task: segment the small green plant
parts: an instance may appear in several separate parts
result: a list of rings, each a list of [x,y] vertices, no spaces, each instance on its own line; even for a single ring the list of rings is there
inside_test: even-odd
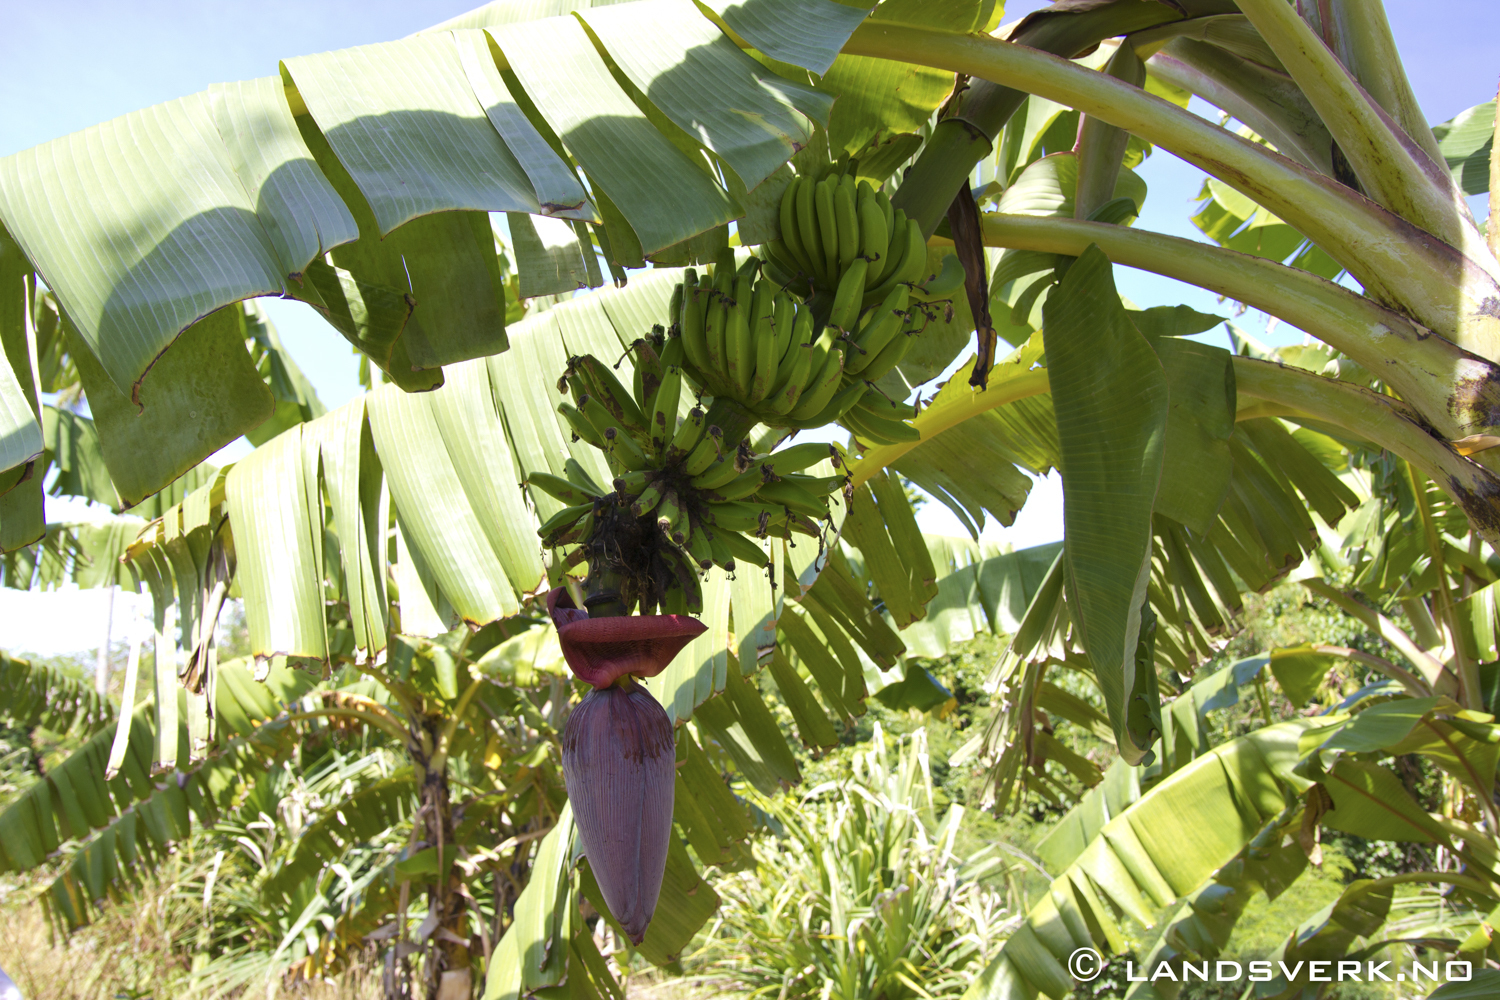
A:
[[[756,869],[730,875],[715,884],[725,903],[701,956],[711,959],[717,982],[749,997],[838,999],[959,996],[1016,923],[1002,896],[981,881],[1002,865],[990,848],[963,859],[954,850],[967,810],[955,803],[939,818],[935,809],[925,729],[891,741],[877,723],[868,749],[852,756],[849,776],[817,785],[799,798],[755,799],[773,829],[755,844]]]

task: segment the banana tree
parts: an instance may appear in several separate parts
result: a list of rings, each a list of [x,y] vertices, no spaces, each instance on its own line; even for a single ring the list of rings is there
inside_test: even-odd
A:
[[[164,511],[141,544],[164,609],[176,597],[187,640],[191,753],[212,745],[213,607],[232,584],[245,595],[256,656],[327,662],[339,653],[324,610],[330,576],[347,602],[350,651],[377,660],[393,633],[430,636],[513,617],[544,591],[576,586],[575,610],[698,612],[708,631],[647,685],[676,726],[690,725],[758,786],[795,781],[796,767],[753,686],[763,659],[811,744],[860,709],[864,658],[888,668],[936,591],[935,574],[895,475],[906,475],[978,524],[1014,517],[1032,472],[1062,471],[1067,538],[1024,639],[1068,641],[1096,676],[1112,738],[1129,764],[1146,763],[1164,727],[1158,683],[1188,674],[1233,623],[1241,591],[1269,586],[1319,548],[1316,518],[1330,526],[1358,502],[1317,453],[1322,440],[1357,439],[1392,453],[1453,500],[1483,547],[1496,541],[1491,404],[1497,261],[1461,197],[1485,155],[1471,116],[1436,135],[1420,118],[1379,5],[1322,5],[1305,19],[1281,1],[1059,4],[1001,32],[994,4],[682,3],[653,0],[535,17],[534,7],[497,2],[404,41],[285,61],[277,77],[217,87],[0,161],[0,325],[10,366],[0,531],[9,550],[44,534],[38,303],[51,291],[118,504],[135,506],[280,410],[245,344],[241,299],[279,293],[318,308],[392,383],[336,412],[289,428]],[[1152,269],[1261,307],[1328,344],[1338,363],[1315,372],[1196,344],[1197,314],[1125,308],[1112,283],[1113,264]],[[1211,175],[1201,227],[1222,249],[1132,229],[1144,193],[1128,167],[1159,146]],[[506,327],[505,282],[485,212],[509,212],[523,297],[603,285],[603,261],[618,285]],[[523,959],[549,937],[535,919],[488,973],[494,994],[560,983],[567,958]],[[784,435],[839,422],[853,437],[820,478],[775,463]],[[564,845],[552,843],[550,873],[527,899],[555,933],[568,918]],[[957,361],[976,330],[977,356],[908,420],[910,394]],[[1476,660],[1457,658],[1451,695],[1463,711],[1484,706]],[[1243,135],[1185,110],[1193,93],[1244,122]],[[631,272],[648,261],[661,266],[714,263],[711,281],[685,271]],[[159,733],[175,731],[176,698],[158,693]],[[693,390],[665,399],[654,367]],[[639,382],[602,371],[625,351]],[[575,396],[561,413],[550,389],[561,376]],[[764,561],[770,581],[724,569]],[[1363,287],[1358,293],[1329,280],[1341,269]]]

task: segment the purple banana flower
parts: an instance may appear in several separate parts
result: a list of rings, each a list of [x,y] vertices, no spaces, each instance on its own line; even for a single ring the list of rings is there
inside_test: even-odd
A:
[[[675,777],[675,748],[672,722],[654,697],[630,678],[658,675],[705,626],[692,617],[673,615],[591,618],[560,588],[548,594],[548,608],[557,629],[565,658],[577,676],[595,686],[568,718],[562,737],[562,760],[565,782],[580,837],[605,903],[635,945],[641,943],[653,915],[663,879],[671,833]]]

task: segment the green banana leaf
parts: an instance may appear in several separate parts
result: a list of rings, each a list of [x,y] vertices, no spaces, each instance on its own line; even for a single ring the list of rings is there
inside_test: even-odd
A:
[[[373,839],[375,835],[411,818],[419,789],[417,780],[408,767],[369,784],[350,795],[335,813],[322,816],[299,832],[297,843],[290,857],[261,887],[261,893],[271,905],[283,899],[289,902],[308,878],[314,876],[332,860],[336,860],[350,844]]]
[[[1432,130],[1449,169],[1466,195],[1488,194],[1490,181],[1490,163],[1495,127],[1495,101],[1490,101],[1467,109],[1448,121],[1434,126]]]
[[[1231,860],[1310,784],[1292,773],[1297,757],[1297,739],[1311,724],[1302,720],[1271,725],[1213,749],[1164,780],[1135,803],[1108,821],[1077,859],[1064,870],[964,997],[968,1000],[1045,996],[1060,1000],[1074,988],[1064,963],[1077,947],[1090,946],[1112,954],[1123,950],[1124,938],[1115,914],[1121,914],[1149,927],[1157,922],[1157,912],[1196,890],[1208,876]],[[1174,819],[1187,814],[1216,816],[1216,823],[1184,825]]]
[[[1106,256],[1093,246],[1070,267],[1046,307],[1045,341],[1061,451],[1065,514],[1064,560],[1071,611],[1103,692],[1122,756],[1133,764],[1143,759],[1160,724],[1148,692],[1154,689],[1155,672],[1136,670],[1151,552],[1151,514],[1161,477],[1169,402],[1168,380],[1153,350],[1124,314]]]
[[[1336,279],[1344,270],[1330,256],[1272,213],[1221,181],[1209,177],[1197,196],[1202,205],[1191,220],[1203,234],[1228,249],[1281,261],[1329,279]]]
[[[214,822],[223,811],[233,805],[245,775],[272,767],[289,757],[297,745],[292,733],[283,726],[259,728],[251,736],[230,742],[218,756],[160,786],[152,786],[150,793],[131,804],[72,855],[41,898],[53,923],[69,931],[91,923],[103,901],[120,899],[120,886],[138,884],[176,841],[187,839],[193,829],[193,819],[204,825]]]
[[[107,778],[105,763],[116,735],[113,726],[103,725],[76,751],[0,813],[0,830],[5,831],[0,854],[0,871],[23,871],[37,866],[64,841],[87,838],[92,831],[109,826],[139,802],[154,797],[158,790],[151,777],[155,773],[156,711],[148,699],[126,718],[127,750],[118,773]],[[275,717],[312,685],[311,678],[278,667],[267,679],[270,685],[249,682],[249,671],[236,661],[219,664],[219,671],[228,681],[217,688],[216,701],[227,731],[243,740],[257,736],[263,748],[277,745],[283,726],[262,729],[262,724]],[[22,661],[8,660],[8,677],[24,683],[31,671],[20,671],[13,665]],[[174,733],[174,742],[181,747],[189,741],[186,720]],[[233,756],[245,744],[231,741],[223,751]],[[231,790],[217,779],[211,783],[217,795]],[[207,780],[214,770],[193,769]],[[66,697],[67,690],[51,692]]]
[[[1155,745],[1159,760],[1148,767],[1132,767],[1118,759],[1106,769],[1103,782],[1091,789],[1063,816],[1037,845],[1036,855],[1055,871],[1062,871],[1072,864],[1108,822],[1136,803],[1153,785],[1212,748],[1205,723],[1209,713],[1236,705],[1239,700],[1241,687],[1255,682],[1269,660],[1263,656],[1238,660],[1210,674],[1200,676],[1188,690],[1164,707],[1163,717],[1171,736]],[[1038,703],[1049,712],[1058,710],[1044,698]]]
[[[711,17],[685,0],[646,0],[623,14],[604,9],[581,13],[492,4],[456,25],[403,40],[286,60],[281,76],[230,84],[131,114],[0,162],[0,229],[6,231],[0,314],[20,315],[34,268],[74,326],[69,346],[91,404],[106,464],[122,505],[136,504],[243,433],[263,442],[291,421],[290,403],[312,418],[305,393],[281,383],[272,398],[230,341],[231,304],[259,295],[282,295],[306,301],[407,391],[430,389],[444,380],[438,367],[506,351],[505,291],[486,212],[534,213],[605,224],[596,234],[610,259],[636,265],[745,214],[738,199],[780,168],[827,120],[836,92],[787,78],[741,51],[722,28],[736,23],[781,60],[825,70],[865,12],[827,1],[738,3]],[[0,523],[6,551],[41,534],[38,489],[20,470],[42,452],[40,420],[19,342],[7,334],[8,370],[0,374]],[[557,263],[529,243],[522,224],[522,282],[529,291],[562,289]],[[592,241],[583,240],[585,284],[596,285]],[[599,207],[590,203],[577,168],[583,170]]]
[[[1030,494],[1032,476],[1044,476],[1059,463],[1058,431],[1050,395],[1033,395],[977,413],[967,412],[954,424],[946,414],[967,408],[973,395],[967,381],[973,366],[972,359],[953,374],[919,415],[915,426],[923,428],[923,440],[893,462],[891,466],[951,509],[977,541],[987,513],[1003,525],[1010,525]],[[989,384],[999,390],[1011,379],[1035,376],[1037,363],[1043,358],[1042,337],[1035,335],[990,370]],[[938,417],[946,427],[937,433],[929,431],[927,423]]]
[[[983,632],[999,636],[1015,634],[1027,609],[1061,548],[1061,543],[1047,543],[971,563],[937,579],[937,595],[928,603],[925,620],[914,623],[902,633],[909,655],[936,659],[946,655],[955,647]]]
[[[29,297],[35,294],[34,281],[23,253],[0,225],[0,349],[0,355],[6,363],[0,366],[0,495],[8,492],[25,478],[26,465],[39,456],[42,448],[37,376],[34,371],[27,329],[26,305]]]
[[[482,1000],[519,1000],[537,988],[557,984],[568,974],[568,951],[554,944],[572,936],[571,925],[574,908],[569,888],[574,826],[570,807],[565,806],[556,824],[543,840],[533,862],[531,876],[514,906],[514,920],[492,954]]]
[[[76,733],[88,735],[110,727],[116,719],[116,706],[94,690],[91,681],[66,676],[54,668],[11,656],[0,650],[0,688],[6,695],[4,707],[0,710],[14,727],[29,730],[39,725],[59,734]]]
[[[1231,355],[1224,349],[1174,337],[1154,338],[1150,327],[1142,329],[1166,372],[1170,401],[1166,429],[1162,481],[1153,510],[1203,535],[1207,534],[1231,486],[1232,462],[1229,440],[1235,428],[1235,394]]]
[[[49,405],[43,407],[42,416],[46,449],[45,464],[58,470],[50,488],[51,496],[66,495],[81,496],[98,503],[114,505],[118,498],[104,462],[97,426],[91,418]]]
[[[1500,988],[1500,970],[1488,969],[1478,969],[1473,972],[1473,979],[1467,982],[1457,981],[1448,983],[1429,993],[1429,1000],[1480,1000],[1493,995],[1496,990]]]
[[[1171,908],[1171,915],[1161,922],[1138,971],[1140,976],[1125,995],[1131,1000],[1175,1000],[1189,976],[1185,963],[1193,960],[1196,971],[1207,972],[1202,960],[1217,957],[1228,943],[1236,923],[1258,891],[1273,900],[1285,892],[1307,868],[1307,858],[1297,837],[1304,810],[1299,803],[1271,819],[1234,859],[1219,869],[1210,879]]]

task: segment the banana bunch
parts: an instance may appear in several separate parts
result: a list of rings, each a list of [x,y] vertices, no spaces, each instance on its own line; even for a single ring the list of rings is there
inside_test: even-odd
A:
[[[765,568],[770,560],[761,541],[773,530],[817,535],[816,521],[830,517],[827,496],[846,482],[846,476],[810,476],[803,471],[826,459],[840,462],[838,450],[825,443],[800,444],[773,454],[754,456],[746,442],[728,442],[699,405],[679,419],[683,390],[694,391],[683,370],[688,363],[687,336],[670,337],[659,327],[630,347],[636,364],[630,390],[608,364],[590,355],[571,358],[558,388],[572,397],[557,407],[575,437],[601,449],[612,474],[612,493],[597,485],[574,460],[565,464],[566,477],[536,472],[526,482],[567,505],[543,523],[538,532],[546,546],[580,545],[568,555],[568,564],[611,554],[599,545],[633,553],[632,559],[679,584],[675,595],[662,583],[637,587],[643,609],[651,600],[668,609],[701,606],[699,572],[717,564],[730,572],[743,563]],[[818,356],[815,344],[803,342],[796,361],[805,378],[814,357],[831,372],[832,389],[838,389],[843,366],[830,341]],[[792,315],[786,316],[787,329],[797,326]]]
[[[862,307],[881,302],[896,285],[920,281],[927,262],[926,243],[919,225],[893,206],[884,192],[875,190],[867,180],[856,183],[851,165],[832,165],[819,180],[807,174],[794,177],[784,193],[780,206],[781,239],[767,243],[764,250],[772,278],[794,288],[831,294],[840,289],[850,269],[861,268],[859,284],[863,285]]]
[[[723,250],[711,274],[700,281],[697,270],[689,268],[674,295],[674,343],[681,343],[683,369],[708,395],[734,400],[765,424],[783,427],[823,426],[836,420],[859,394],[849,391],[844,375],[845,341],[831,325],[819,328],[809,304],[801,303],[771,279],[756,276],[762,262],[752,257],[736,268],[732,250]]]
[[[698,568],[706,570],[714,564],[732,572],[741,561],[764,569],[770,558],[758,540],[778,528],[816,534],[815,521],[829,518],[827,495],[844,484],[845,476],[818,477],[802,471],[830,457],[837,461],[837,450],[824,443],[801,444],[773,454],[754,456],[744,443],[731,451],[719,452],[714,434],[704,432],[694,449],[670,457],[678,459],[668,467],[640,477],[628,476],[614,480],[621,501],[635,518],[652,518],[664,536],[679,547]],[[682,424],[689,436],[702,419],[695,409]]]

